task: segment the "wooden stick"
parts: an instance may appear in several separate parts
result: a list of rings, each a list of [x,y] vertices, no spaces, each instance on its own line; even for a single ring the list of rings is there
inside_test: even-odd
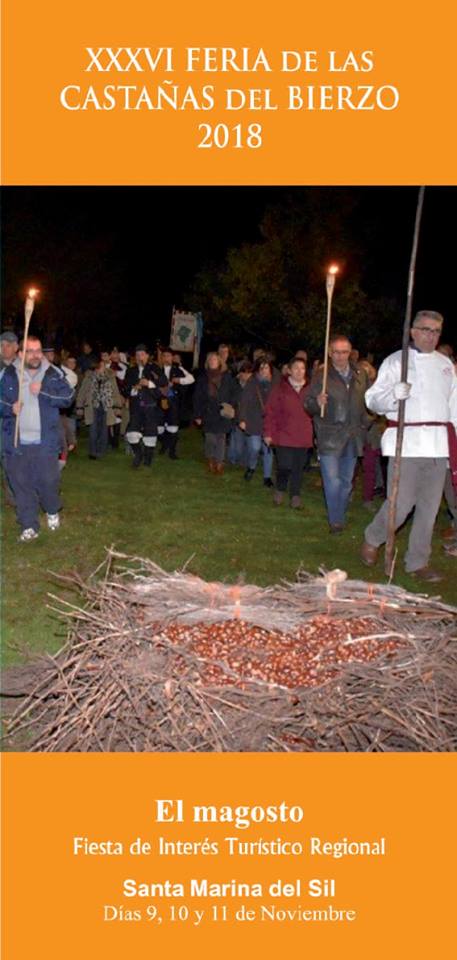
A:
[[[324,353],[324,366],[322,386],[322,393],[326,393],[328,376],[328,357],[331,321],[331,307],[336,275],[336,270],[332,270],[327,273],[326,281],[327,301],[327,312],[326,331]],[[320,411],[321,418],[323,418],[325,413],[325,404],[321,404]]]
[[[405,418],[405,400],[400,400],[399,405],[395,457],[394,456],[391,491],[389,497],[388,530],[385,552],[385,574],[392,579],[394,571],[394,554],[396,519],[396,511],[401,470],[401,456]],[[408,364],[408,352],[409,344],[416,261],[425,187],[421,186],[419,190],[417,204],[412,248],[409,271],[406,311],[403,330],[401,368],[401,382],[407,382]]]
[[[18,413],[16,417],[14,440],[14,447],[17,447],[19,436],[19,421],[23,392],[23,381],[27,340],[30,322],[34,307],[34,300],[31,296],[27,296],[25,303],[25,324],[19,378],[18,403],[20,404]]]

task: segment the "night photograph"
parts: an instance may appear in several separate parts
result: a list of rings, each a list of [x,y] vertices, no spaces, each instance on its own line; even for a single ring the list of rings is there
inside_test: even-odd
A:
[[[452,226],[457,210],[457,187],[8,187],[3,190],[1,372],[4,605],[4,734],[6,749],[24,751],[287,751],[450,751],[457,745],[454,630],[457,544],[457,361]]]
[[[3,327],[23,327],[23,301],[30,284],[40,289],[33,322],[50,339],[77,351],[86,335],[102,347],[133,348],[136,341],[145,340],[150,348],[169,339],[172,308],[202,311],[205,341],[210,348],[222,339],[239,346],[262,345],[278,351],[285,362],[300,345],[317,356],[323,351],[325,311],[325,271],[331,259],[341,263],[338,295],[334,302],[335,322],[357,340],[357,347],[365,353],[374,350],[380,358],[400,345],[417,196],[417,188],[191,187],[163,188],[90,187],[64,188],[17,187],[3,189],[3,266],[2,307]],[[430,187],[426,190],[416,273],[414,306],[431,306],[445,317],[443,337],[455,346],[454,245],[450,238],[457,209],[457,188]]]

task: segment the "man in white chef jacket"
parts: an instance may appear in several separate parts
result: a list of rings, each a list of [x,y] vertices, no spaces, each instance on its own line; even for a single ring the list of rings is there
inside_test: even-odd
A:
[[[442,579],[441,575],[429,567],[433,529],[441,501],[449,456],[454,453],[457,421],[457,379],[452,362],[436,350],[441,333],[443,321],[442,315],[434,311],[421,311],[416,314],[412,325],[408,361],[408,382],[401,382],[401,350],[387,357],[381,365],[377,379],[365,395],[366,406],[372,411],[386,416],[389,424],[397,422],[399,401],[405,399],[405,425],[402,447],[401,472],[397,504],[396,529],[402,525],[414,508],[414,513],[405,560],[406,571],[416,578],[434,583]],[[370,566],[376,564],[378,549],[387,539],[388,505],[387,499],[366,530],[361,556],[365,564]],[[390,425],[383,434],[382,453],[389,458],[388,494],[391,487],[397,430],[395,425]],[[456,464],[451,458],[451,469],[457,482]]]

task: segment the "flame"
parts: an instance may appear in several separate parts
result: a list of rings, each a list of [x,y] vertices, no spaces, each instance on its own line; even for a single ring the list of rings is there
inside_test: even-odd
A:
[[[339,268],[337,265],[333,264],[328,269],[328,273],[334,275],[338,273],[339,272]]]
[[[35,299],[39,292],[40,291],[36,288],[30,288],[28,292],[28,297]]]

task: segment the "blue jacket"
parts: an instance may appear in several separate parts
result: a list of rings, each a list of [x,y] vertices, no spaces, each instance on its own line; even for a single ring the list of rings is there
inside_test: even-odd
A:
[[[58,455],[61,447],[59,415],[59,409],[70,406],[74,397],[74,392],[68,383],[62,371],[50,364],[43,377],[40,392],[38,396],[41,426],[41,441],[40,445],[46,452]],[[14,403],[18,400],[19,390],[19,380],[16,367],[12,364],[4,370],[0,382],[0,415],[2,419],[2,451],[4,455],[15,454],[20,455],[20,433],[18,446],[14,448],[14,438],[16,418],[12,408]]]

